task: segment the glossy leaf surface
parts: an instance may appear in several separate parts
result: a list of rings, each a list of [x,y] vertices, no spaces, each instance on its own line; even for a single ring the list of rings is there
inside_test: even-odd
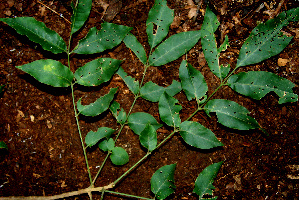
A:
[[[260,71],[250,71],[248,72],[242,72],[232,76],[228,80],[228,85],[234,90],[239,93],[257,100],[259,100],[267,94],[272,91],[276,93],[279,97],[279,104],[290,102],[294,102],[298,101],[298,95],[293,93],[293,88],[296,85],[290,81],[275,74],[270,72]]]
[[[72,23],[71,28],[71,34],[73,34],[79,30],[84,24],[88,17],[89,16],[92,5],[92,0],[78,0],[77,3],[77,5],[73,6],[73,14],[71,18]]]
[[[2,21],[6,23],[17,31],[19,34],[27,36],[30,40],[36,43],[40,44],[43,49],[49,51],[56,54],[59,53],[66,52],[67,48],[65,43],[63,39],[54,31],[46,27],[44,23],[40,22],[35,19],[31,17],[17,17],[15,18],[0,18],[0,21]]]
[[[156,119],[151,115],[147,113],[141,112],[137,112],[131,114],[128,119],[128,124],[132,130],[133,130],[135,134],[140,135],[141,132],[145,129],[146,125],[150,125],[154,127],[155,129],[156,130],[162,126],[162,125],[158,123]]]
[[[89,62],[76,70],[75,74],[74,74],[78,84],[86,86],[96,86],[101,84],[110,80],[114,73],[118,70],[119,66],[122,61],[110,58],[100,58]]]
[[[99,53],[104,51],[108,49],[111,49],[119,44],[124,38],[127,34],[132,28],[125,26],[115,24],[106,22],[102,23],[100,31],[96,29],[96,27],[91,28],[86,37],[79,41],[79,43],[75,48],[72,53],[83,54],[90,54]]]
[[[70,86],[72,82],[74,77],[73,73],[69,70],[69,68],[65,66],[61,63],[55,60],[48,59],[44,60],[38,60],[21,66],[17,66],[15,67],[29,74],[35,78],[37,80],[42,83],[56,87],[66,87]]]
[[[80,114],[87,116],[96,116],[100,114],[108,109],[112,100],[113,100],[114,96],[117,91],[117,88],[112,88],[109,93],[101,97],[95,101],[95,102],[88,105],[82,105],[81,102],[81,98],[78,100],[77,105],[78,110]]]
[[[133,77],[127,75],[127,74],[123,69],[121,66],[118,71],[117,72],[117,73],[123,80],[128,87],[132,92],[132,93],[136,95],[139,91],[139,82],[134,79],[136,78],[131,78]]]
[[[189,121],[184,121],[180,126],[180,134],[186,143],[192,146],[202,149],[209,149],[220,146],[224,145],[219,141],[211,130],[203,126],[197,122]]]
[[[252,117],[248,116],[249,112],[246,108],[233,101],[221,99],[213,99],[208,102],[204,107],[207,114],[211,112],[216,112],[216,114],[218,118],[218,122],[227,127],[240,130],[247,130],[251,129],[260,128],[260,127],[256,120]]]
[[[147,124],[144,129],[140,134],[140,137],[139,137],[141,145],[148,149],[148,151],[152,151],[156,148],[157,142],[157,135],[155,127],[149,124]]]
[[[187,32],[182,32],[171,36],[158,46],[149,58],[149,65],[154,66],[160,66],[168,63],[177,59],[181,56],[189,51],[198,41],[201,35],[201,31],[189,31]]]
[[[115,131],[116,130],[106,127],[101,127],[95,132],[92,131],[88,132],[88,133],[85,138],[85,142],[88,147],[90,147],[94,145],[100,141],[101,139],[105,138],[109,138]]]
[[[176,165],[177,164],[173,164],[169,165],[166,165],[158,169],[153,175],[151,179],[151,191],[155,194],[155,198],[160,199],[164,199],[174,192],[176,187],[174,183],[174,173]]]
[[[298,21],[299,17],[299,7],[285,12],[280,13],[276,18],[269,20],[265,23],[260,24],[256,27],[253,30],[242,46],[240,51],[239,56],[236,67],[239,67],[248,65],[258,63],[275,55],[279,53],[288,45],[292,38],[285,35],[280,30],[285,26],[291,21]]]
[[[140,96],[143,98],[152,102],[158,102],[162,94],[165,92],[171,96],[173,96],[179,92],[181,91],[181,84],[178,82],[174,80],[172,84],[169,86],[165,88],[156,84],[151,81],[147,82],[140,90]]]
[[[115,143],[113,139],[111,138],[107,139],[109,140],[104,140],[99,143],[99,148],[104,151],[110,151],[114,149],[115,145]]]
[[[229,45],[228,42],[228,37],[226,36],[224,42],[218,50],[217,45],[217,44],[214,32],[215,32],[220,24],[218,20],[216,15],[213,13],[209,7],[207,7],[203,23],[201,30],[201,42],[204,55],[209,67],[214,74],[219,78],[222,80],[224,78],[228,75],[230,68],[219,64],[219,59],[220,53],[222,50],[226,50],[227,46]]]
[[[216,163],[215,163],[207,167],[200,173],[195,182],[195,186],[193,192],[199,195],[199,199],[211,199],[209,198],[204,198],[204,195],[213,195],[213,190],[216,188],[212,185],[214,181],[214,180],[217,175],[220,168],[223,163],[223,161],[220,162]],[[217,199],[217,197],[212,198],[215,199]]]
[[[133,51],[140,61],[144,64],[146,64],[147,60],[146,52],[145,51],[143,47],[137,39],[132,33],[128,33],[126,37],[125,37],[123,41],[124,41],[125,45]]]
[[[123,108],[120,108],[120,104],[118,102],[114,101],[113,101],[110,106],[109,108],[111,111],[113,115],[117,120],[117,122],[121,124],[125,123],[126,119],[126,113]]]
[[[200,99],[205,95],[208,90],[208,87],[203,75],[199,71],[194,68],[185,60],[184,59],[181,63],[179,71],[179,75],[181,82],[182,87],[189,101],[195,98],[197,102],[200,102]]]
[[[112,155],[111,153],[110,158],[113,164],[118,165],[122,165],[126,164],[129,160],[129,156],[127,152],[123,148],[119,147],[116,147],[112,149]]]
[[[182,106],[181,105],[177,105],[178,101],[178,100],[164,92],[161,96],[159,102],[159,112],[161,120],[167,124],[168,126],[175,127],[179,127],[181,120],[179,114],[179,113],[182,108]]]
[[[168,8],[166,0],[155,0],[155,3],[149,12],[147,21],[146,22],[146,30],[148,37],[148,42],[151,48],[153,48],[158,44],[167,36],[169,29],[169,27],[173,21],[174,17],[174,11],[169,8]]]

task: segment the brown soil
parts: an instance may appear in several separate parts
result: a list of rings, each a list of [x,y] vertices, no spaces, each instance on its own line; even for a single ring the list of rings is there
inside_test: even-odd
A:
[[[70,89],[53,88],[40,83],[14,67],[37,60],[49,58],[58,60],[66,64],[65,55],[54,55],[42,50],[39,46],[29,41],[26,37],[18,35],[13,29],[1,22],[0,49],[1,53],[0,64],[0,85],[6,84],[5,90],[1,97],[0,141],[5,141],[9,149],[0,151],[0,196],[48,196],[81,189],[89,186],[88,176],[73,112]],[[225,160],[214,183],[216,195],[221,199],[299,199],[298,117],[299,119],[298,102],[279,105],[277,95],[271,93],[260,101],[256,101],[237,94],[228,88],[224,88],[213,97],[236,101],[250,110],[251,114],[270,135],[266,138],[260,130],[238,131],[226,128],[217,123],[216,117],[209,118],[205,113],[199,113],[192,119],[210,128],[225,145],[224,147],[210,150],[198,150],[189,146],[178,136],[174,137],[146,160],[133,172],[117,185],[114,191],[152,198],[153,195],[150,190],[150,178],[157,169],[167,164],[177,163],[175,178],[177,189],[168,199],[197,199],[196,195],[192,193],[195,179],[202,170],[210,164]],[[255,12],[263,1],[218,1],[212,0],[213,12],[218,16],[223,28],[216,31],[218,43],[226,33],[230,41],[230,46],[226,52],[221,55],[221,63],[228,63],[235,67],[239,49],[257,23],[267,21],[271,16],[263,11],[272,11],[265,7]],[[110,7],[105,14],[99,0],[94,1],[90,18],[81,32],[75,36],[74,44],[85,35],[90,28],[95,26],[100,28],[101,18],[114,23],[130,26],[134,28],[132,32],[148,50],[145,23],[148,12],[154,1],[141,0],[123,1],[110,1]],[[278,55],[258,64],[241,69],[243,70],[261,70],[275,73],[295,83],[294,93],[299,94],[298,82],[299,48],[298,22],[288,24],[284,31],[294,36],[290,44]],[[56,31],[67,41],[70,26],[65,20],[36,1],[12,0],[4,0],[0,5],[0,17],[31,16],[44,23],[51,29]],[[138,138],[129,128],[125,128],[116,144],[126,149],[130,156],[130,162],[123,167],[116,167],[108,162],[95,186],[104,186],[116,179],[146,153],[139,143]],[[110,57],[124,60],[122,66],[128,74],[140,80],[144,67],[123,43],[111,51],[89,56],[80,56],[76,55],[72,57],[73,71],[93,59],[101,57]],[[88,88],[76,87],[76,100],[83,96],[84,103],[89,103],[103,95],[112,87],[119,86],[116,99],[127,112],[134,98],[122,81],[115,75],[112,81],[100,87]],[[205,2],[200,8],[196,20],[188,19],[187,1],[168,0],[168,4],[180,21],[170,29],[170,35],[187,30],[199,30],[203,21],[202,11],[206,6]],[[178,71],[181,58],[162,67],[151,67],[145,81],[152,81],[162,86],[170,85],[173,79],[179,80]],[[188,54],[188,62],[202,72],[209,85],[209,95],[220,83],[210,71],[202,55],[200,42]],[[80,118],[80,124],[84,135],[91,130],[95,131],[98,127],[105,126],[117,129],[118,126],[110,113],[106,112],[95,118]],[[72,12],[69,6],[70,1],[61,1],[56,0],[43,2],[69,20]],[[105,156],[98,148],[87,150],[93,177]],[[157,105],[139,98],[133,112],[141,111],[151,113],[159,122]],[[195,102],[188,102],[182,91],[175,96],[183,107],[180,117],[184,120],[195,110]],[[298,1],[285,0],[279,12],[287,10],[298,6]],[[171,132],[169,128],[158,129],[160,141]],[[274,12],[280,2],[268,1]],[[106,195],[104,199],[128,199],[118,196]],[[279,67],[278,62],[280,58],[287,59],[287,63]],[[70,198],[71,199],[89,199],[86,195]],[[94,192],[94,199],[100,199],[100,195]]]

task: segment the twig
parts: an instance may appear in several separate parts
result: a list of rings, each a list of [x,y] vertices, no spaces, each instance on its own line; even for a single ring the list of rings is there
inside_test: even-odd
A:
[[[70,24],[72,24],[69,20],[64,17],[63,14],[60,14],[46,5],[39,0],[37,2],[42,5],[45,6],[45,7],[53,12],[58,15]]]
[[[107,190],[113,188],[114,186],[114,184],[112,183],[108,185],[103,187],[98,187],[94,188],[90,187],[76,191],[69,192],[57,195],[51,196],[38,196],[20,197],[22,196],[17,197],[11,196],[13,197],[0,197],[0,200],[49,200],[60,199],[73,196],[77,196],[83,194],[89,194],[92,192],[102,192],[103,190]]]

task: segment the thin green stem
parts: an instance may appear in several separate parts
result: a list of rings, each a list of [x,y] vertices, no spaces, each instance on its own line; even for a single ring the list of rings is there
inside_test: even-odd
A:
[[[106,162],[111,153],[112,152],[108,152],[108,153],[105,158],[100,167],[97,173],[92,182],[92,184],[93,186],[98,177],[101,171],[104,166],[104,165]]]
[[[89,177],[91,185],[93,184],[93,183],[90,170],[89,167],[86,151],[82,135],[79,123],[78,114],[76,108],[75,100],[74,95],[74,86],[75,85],[71,84],[72,97],[73,105],[74,112],[77,126],[79,135],[80,137],[82,147],[85,159],[86,164]]]
[[[137,166],[151,154],[151,152],[149,152],[138,161],[129,169],[116,180],[112,183],[115,185],[124,177],[128,174]]]
[[[122,193],[117,192],[113,191],[106,190],[105,192],[108,193],[115,194],[123,196],[130,197],[138,199],[150,200],[154,200],[154,199],[142,197],[128,194]]]

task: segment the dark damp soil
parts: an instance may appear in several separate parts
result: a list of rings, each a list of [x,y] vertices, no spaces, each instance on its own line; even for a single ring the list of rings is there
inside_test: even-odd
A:
[[[15,67],[40,59],[56,59],[66,64],[66,55],[56,55],[46,52],[23,36],[18,35],[14,30],[2,22],[0,28],[0,85],[6,84],[5,89],[0,98],[0,141],[4,141],[8,146],[8,151],[2,149],[0,153],[0,196],[48,196],[81,189],[90,186],[80,140],[74,116],[70,89],[54,88],[41,84]],[[278,104],[278,96],[273,93],[269,94],[259,102],[237,94],[227,87],[215,94],[214,98],[221,98],[235,101],[247,108],[260,124],[270,134],[267,138],[260,130],[238,131],[226,128],[218,123],[215,115],[210,118],[204,113],[199,113],[192,118],[212,130],[225,147],[209,150],[198,150],[189,146],[177,135],[155,152],[117,185],[115,191],[149,198],[153,198],[150,188],[150,180],[153,173],[159,168],[167,164],[177,163],[175,174],[176,192],[167,199],[198,199],[192,192],[195,179],[204,168],[213,163],[220,161],[224,162],[214,183],[216,195],[221,199],[258,199],[262,200],[299,199],[298,112],[298,103]],[[230,47],[222,54],[219,62],[235,66],[239,50],[252,29],[259,23],[268,20],[275,11],[281,12],[298,6],[298,1],[283,1],[279,11],[279,1],[267,1],[268,6],[260,7],[264,1],[222,1],[214,0],[209,2],[221,25],[216,34],[218,44],[222,42],[225,35],[229,35]],[[75,35],[74,44],[80,39],[84,37],[90,28],[95,26],[99,29],[102,20],[133,27],[132,32],[148,51],[145,27],[148,12],[153,5],[153,1],[141,0],[124,1],[110,0],[108,9],[104,12],[102,0],[95,0],[93,4],[92,11],[88,21],[80,33]],[[69,1],[41,1],[52,10],[45,8],[39,1],[3,0],[0,6],[0,17],[32,16],[60,34],[67,41],[70,25],[53,10],[69,19],[72,13]],[[295,83],[294,93],[298,94],[299,50],[299,27],[297,21],[284,28],[285,33],[294,36],[291,42],[280,54],[258,64],[243,68],[242,70],[269,71],[277,74]],[[95,186],[104,186],[115,180],[146,153],[140,144],[137,136],[126,126],[117,143],[129,153],[130,159],[129,163],[121,167],[117,167],[108,162]],[[89,56],[72,56],[71,61],[73,71],[93,59],[101,57],[108,57],[124,60],[122,66],[129,75],[141,80],[144,67],[123,43],[111,51]],[[90,103],[106,93],[112,87],[118,86],[119,90],[115,100],[128,112],[134,98],[120,78],[116,74],[110,82],[99,87],[87,88],[77,87],[75,93],[76,102],[82,96],[85,104]],[[175,10],[176,22],[170,27],[170,35],[179,32],[191,30],[199,30],[203,21],[203,11],[207,5],[204,1],[200,6],[197,0],[198,15],[191,19],[187,18],[189,12],[188,1],[168,0],[168,6]],[[168,86],[175,80],[179,80],[178,73],[179,65],[183,57],[162,67],[151,67],[145,80],[154,82],[161,86]],[[216,88],[219,82],[209,69],[204,59],[200,42],[188,54],[188,62],[203,73],[209,86],[209,95]],[[110,113],[106,112],[95,118],[80,118],[80,123],[84,137],[91,130],[95,131],[98,127],[107,126],[115,129],[119,127]],[[91,171],[94,176],[106,155],[95,147],[87,152]],[[139,98],[132,112],[147,112],[153,115],[159,122],[158,105]],[[183,107],[181,117],[184,121],[195,109],[195,102],[188,102],[182,91],[175,96]],[[159,142],[170,133],[171,129],[162,128],[158,130]],[[106,194],[105,199],[129,199],[123,197]],[[87,194],[68,199],[88,199]],[[94,193],[93,199],[100,199],[100,194]]]

